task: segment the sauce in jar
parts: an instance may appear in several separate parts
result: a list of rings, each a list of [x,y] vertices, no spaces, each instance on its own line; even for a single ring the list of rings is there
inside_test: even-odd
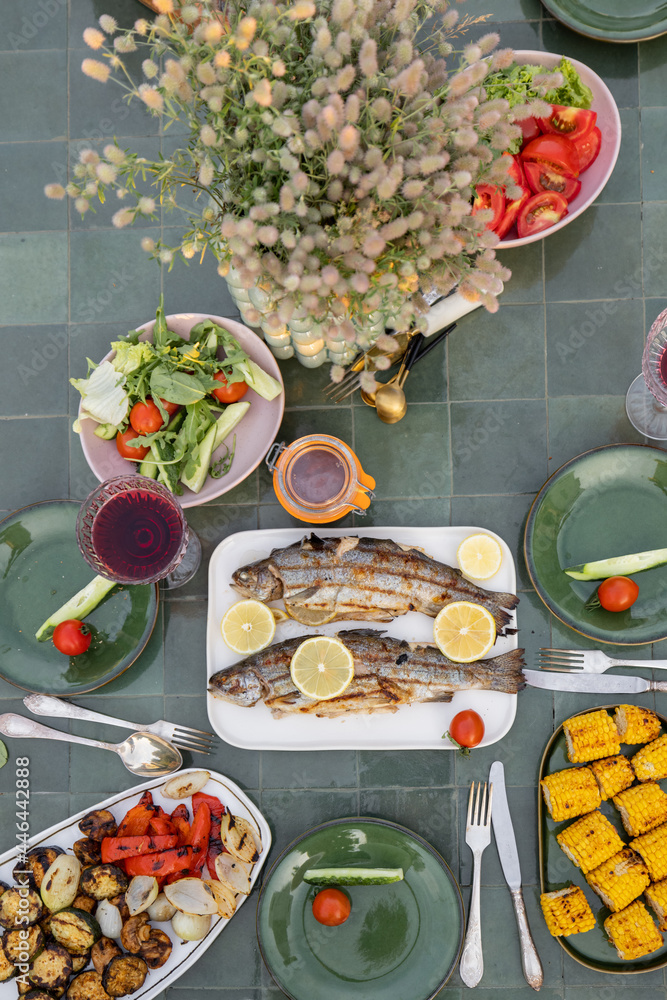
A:
[[[347,477],[346,469],[341,461],[332,451],[319,448],[314,448],[299,454],[290,469],[289,484],[296,496],[308,504],[323,504],[338,497],[345,484]]]

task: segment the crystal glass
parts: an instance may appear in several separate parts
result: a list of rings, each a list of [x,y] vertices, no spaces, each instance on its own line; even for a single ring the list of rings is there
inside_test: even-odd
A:
[[[667,308],[655,320],[648,334],[642,360],[642,373],[632,383],[626,395],[626,412],[631,423],[642,435],[655,440],[667,440]]]
[[[130,474],[108,480],[94,489],[82,504],[77,519],[76,530],[78,545],[85,559],[97,574],[122,584],[145,584],[164,580],[166,587],[180,587],[191,579],[201,562],[201,546],[196,534],[189,529],[181,506],[165,487],[149,478]]]

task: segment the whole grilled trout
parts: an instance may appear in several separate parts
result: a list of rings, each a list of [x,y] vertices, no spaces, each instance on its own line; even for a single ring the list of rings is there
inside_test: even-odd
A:
[[[388,637],[375,630],[363,629],[339,632],[338,637],[353,654],[355,675],[350,685],[340,697],[318,702],[301,694],[291,680],[290,663],[295,650],[308,636],[297,637],[273,645],[211,676],[209,689],[212,695],[242,707],[250,707],[263,700],[276,717],[293,714],[333,717],[352,712],[394,711],[401,706],[419,702],[449,702],[456,691],[474,689],[514,693],[523,688],[523,650],[517,649],[496,657],[467,664],[455,663],[447,659],[435,645],[412,643]]]
[[[472,601],[483,605],[494,617],[498,633],[510,622],[509,611],[515,608],[519,599],[513,594],[488,591],[466,580],[458,570],[433,559],[420,550],[396,543],[391,540],[359,537],[322,538],[312,534],[291,546],[273,550],[268,558],[249,564],[234,572],[232,586],[245,597],[266,601],[283,598],[286,608],[295,610],[297,619],[299,609],[322,613],[322,620],[372,620],[385,622],[411,611],[419,611],[434,618],[444,605],[453,601]]]

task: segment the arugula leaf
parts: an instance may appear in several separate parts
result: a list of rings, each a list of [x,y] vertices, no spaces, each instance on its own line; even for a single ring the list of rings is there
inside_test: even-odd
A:
[[[209,473],[212,478],[220,478],[228,473],[232,465],[236,446],[236,435],[234,435],[231,451],[227,445],[225,445],[226,451],[225,455],[210,466]]]

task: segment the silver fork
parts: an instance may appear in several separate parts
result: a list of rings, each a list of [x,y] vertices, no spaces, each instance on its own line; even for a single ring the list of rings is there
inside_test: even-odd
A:
[[[178,748],[200,753],[208,754],[213,747],[215,738],[213,734],[189,727],[181,726],[161,720],[151,724],[140,724],[122,720],[82,708],[71,703],[54,697],[40,694],[29,694],[22,701],[33,714],[41,716],[75,719],[97,722],[141,732],[149,732],[165,738]]]
[[[467,987],[475,987],[481,980],[484,969],[482,948],[480,911],[481,861],[482,853],[489,844],[491,835],[491,816],[493,785],[489,785],[487,809],[487,784],[479,782],[475,797],[475,782],[472,782],[469,796],[465,839],[473,854],[473,882],[468,926],[459,969],[461,978]]]
[[[616,659],[611,657],[599,650],[560,649],[540,648],[538,661],[540,668],[563,672],[573,669],[591,673],[602,673],[611,667],[620,666],[642,667],[667,669],[667,660],[650,660]]]

